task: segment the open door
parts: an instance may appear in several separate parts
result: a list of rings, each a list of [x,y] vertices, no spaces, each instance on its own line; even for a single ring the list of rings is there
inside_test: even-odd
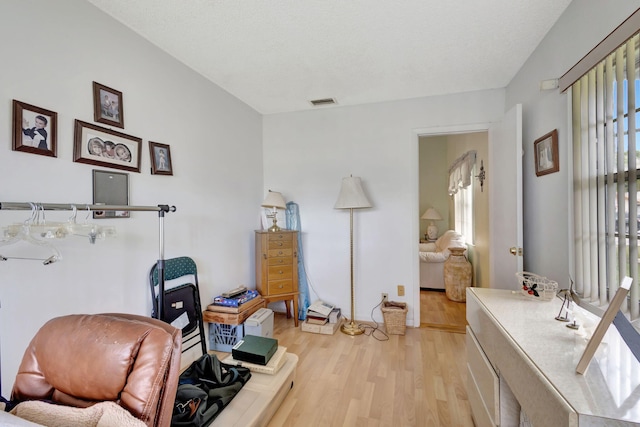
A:
[[[523,270],[523,226],[522,222],[523,212],[523,201],[522,160],[523,156],[522,141],[522,104],[517,104],[510,110],[506,114],[501,122],[494,124],[489,128],[489,165],[487,173],[487,180],[489,192],[490,217],[489,221],[490,231],[489,253],[490,261],[490,288],[496,288],[518,290],[518,284],[515,273]]]

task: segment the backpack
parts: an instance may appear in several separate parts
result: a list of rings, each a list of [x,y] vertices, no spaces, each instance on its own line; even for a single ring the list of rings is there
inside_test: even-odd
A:
[[[216,355],[210,354],[205,354],[193,363],[180,375],[171,423],[171,427],[178,427],[187,426],[192,427],[207,426],[212,423],[217,416],[230,402],[251,377],[250,369],[220,362]]]

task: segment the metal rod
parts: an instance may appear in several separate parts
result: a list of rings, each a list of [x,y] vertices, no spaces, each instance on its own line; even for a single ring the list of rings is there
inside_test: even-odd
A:
[[[175,206],[162,205],[154,206],[142,206],[120,205],[103,205],[97,204],[75,203],[58,204],[60,203],[18,202],[0,202],[0,210],[32,210],[34,203],[38,209],[51,210],[73,210],[75,206],[76,210],[105,211],[152,211],[175,212]]]

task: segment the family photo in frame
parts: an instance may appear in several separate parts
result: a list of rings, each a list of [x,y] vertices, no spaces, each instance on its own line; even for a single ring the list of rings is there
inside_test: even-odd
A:
[[[74,161],[76,162],[102,166],[136,172],[140,172],[140,154],[142,139],[113,130],[105,128],[75,119],[74,144]]]
[[[173,175],[173,171],[169,145],[149,141],[149,145],[151,162],[151,173],[155,175]]]
[[[535,166],[536,176],[540,176],[560,171],[559,170],[558,139],[557,129],[555,129],[534,141]]]
[[[93,86],[94,114],[94,121],[100,123],[106,124],[122,128],[124,128],[123,105],[122,92],[116,90],[103,85],[94,81]]]
[[[15,100],[13,100],[13,150],[53,157],[57,157],[57,113],[39,107]]]

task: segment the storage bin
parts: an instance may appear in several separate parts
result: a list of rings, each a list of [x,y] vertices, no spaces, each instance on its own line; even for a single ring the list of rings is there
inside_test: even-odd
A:
[[[392,302],[384,302],[381,310],[383,314],[386,332],[389,334],[400,335],[404,335],[406,328],[406,314],[408,310],[406,303]]]
[[[243,324],[233,325],[218,323],[211,323],[208,324],[209,332],[209,338],[210,350],[225,352],[231,352],[233,346],[244,337],[244,328]]]

